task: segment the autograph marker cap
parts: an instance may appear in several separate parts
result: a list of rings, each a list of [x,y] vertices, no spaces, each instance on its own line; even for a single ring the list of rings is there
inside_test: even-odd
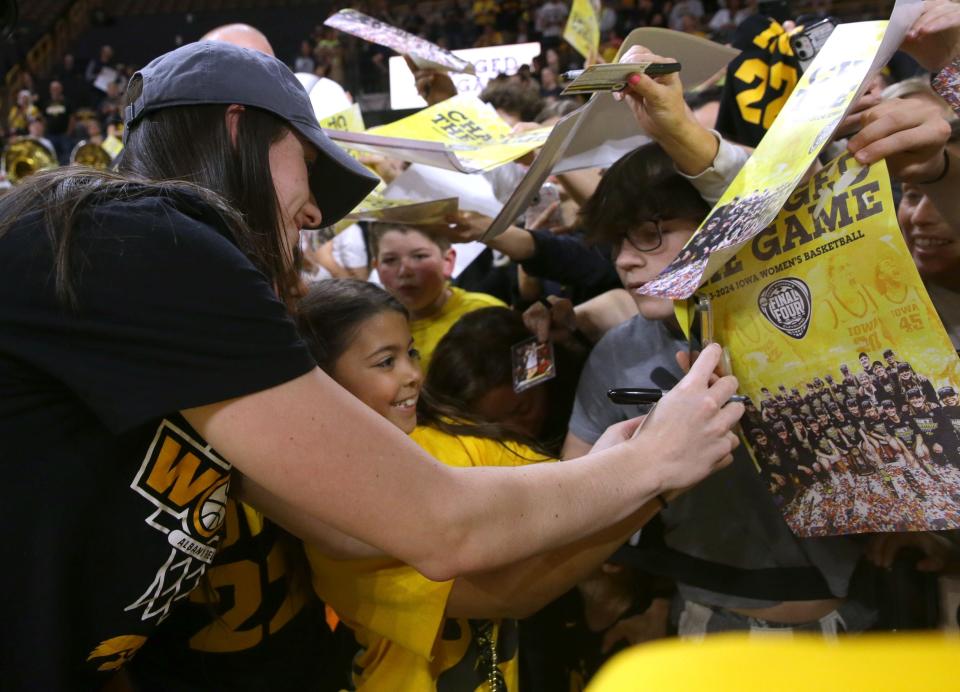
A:
[[[328,138],[319,125],[308,95],[292,71],[275,57],[222,42],[202,41],[185,45],[158,57],[134,75],[133,79],[142,78],[142,92],[138,98],[124,109],[125,140],[129,131],[146,115],[170,107],[209,104],[236,104],[263,109],[282,119],[317,148],[319,156],[311,171],[309,183],[322,214],[324,227],[334,224],[355,208],[380,180]]]

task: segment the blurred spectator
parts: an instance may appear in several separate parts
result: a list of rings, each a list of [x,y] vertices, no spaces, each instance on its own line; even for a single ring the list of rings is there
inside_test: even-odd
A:
[[[698,18],[690,12],[684,12],[680,17],[680,30],[686,33],[695,35],[706,38],[706,34],[702,29]]]
[[[620,24],[621,30],[626,36],[633,28],[650,26],[655,27],[664,27],[666,23],[662,8],[659,3],[655,5],[653,0],[637,0],[636,7],[621,10],[620,17]]]
[[[541,69],[540,76],[541,87],[540,91],[541,97],[556,97],[560,95],[562,88],[559,83],[559,79],[557,73],[551,68],[546,66]]]
[[[535,12],[535,28],[541,38],[541,42],[544,48],[559,45],[568,15],[568,8],[566,4],[557,0],[548,0]]]
[[[504,41],[501,33],[495,29],[493,24],[488,24],[483,27],[481,32],[474,42],[474,47],[487,47],[503,45]]]
[[[740,0],[719,0],[721,6],[710,20],[707,26],[713,39],[720,42],[727,42],[732,40],[734,29],[751,14],[751,9],[741,6]]]
[[[601,43],[600,50],[600,56],[604,61],[609,63],[614,61],[619,50],[623,42],[623,38],[615,28],[609,31],[605,40]]]
[[[72,103],[65,97],[63,84],[55,79],[48,84],[48,98],[42,103],[41,112],[45,121],[47,137],[51,141],[61,163],[65,162],[70,152],[69,134],[74,107]]]
[[[102,146],[104,140],[102,126],[98,119],[94,117],[86,117],[78,122],[75,127],[74,134],[77,141],[84,141]]]
[[[497,0],[474,0],[472,7],[473,26],[477,29],[478,35],[482,35],[487,28],[494,29],[496,24],[499,10]]]
[[[34,103],[33,95],[29,89],[21,89],[18,93],[16,102],[10,109],[7,120],[7,130],[8,136],[22,135],[26,135],[28,131],[29,122],[40,117],[40,112]]]
[[[108,45],[103,45],[100,49],[98,56],[90,60],[86,68],[84,76],[87,82],[91,84],[95,82],[105,68],[113,69],[113,60],[114,56],[112,47]]]
[[[615,28],[617,21],[617,13],[609,0],[602,3],[602,7],[599,20],[599,26],[602,38]]]
[[[54,69],[51,76],[62,84],[65,99],[77,108],[90,105],[90,89],[81,72],[75,63],[74,55],[70,53],[65,53],[60,64]]]
[[[293,63],[293,71],[297,73],[304,73],[313,74],[316,67],[316,64],[313,55],[313,47],[309,40],[303,40],[300,45],[299,52]]]
[[[526,34],[527,32],[525,23],[523,19],[523,6],[519,0],[502,0],[499,4],[499,10],[496,16],[495,28],[504,36],[504,40],[508,43],[518,42],[516,36],[520,33]]]
[[[45,135],[45,125],[43,119],[39,117],[31,119],[28,124],[27,134],[37,140],[51,151],[56,152],[55,148],[53,144]]]
[[[108,82],[106,89],[106,93],[104,97],[98,105],[97,111],[101,121],[105,122],[113,116],[117,116],[121,114],[123,104],[123,100],[120,85],[116,80]]]
[[[466,20],[463,10],[458,5],[454,4],[447,8],[443,12],[443,35],[446,40],[447,46],[451,48],[458,48],[465,45],[465,36],[464,32]]]
[[[678,0],[673,5],[669,15],[669,28],[680,31],[685,31],[684,26],[684,15],[691,15],[699,22],[704,16],[704,8],[701,0]]]
[[[113,116],[107,120],[107,135],[103,139],[101,145],[106,152],[110,155],[111,159],[115,159],[119,154],[123,147],[122,139],[123,133],[123,125],[120,116]]]

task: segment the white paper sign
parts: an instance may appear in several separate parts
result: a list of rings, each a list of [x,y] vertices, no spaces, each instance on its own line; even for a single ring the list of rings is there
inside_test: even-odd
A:
[[[468,94],[479,95],[491,79],[502,73],[510,75],[515,74],[521,65],[530,65],[534,57],[541,53],[541,47],[538,42],[489,47],[454,50],[453,54],[473,64],[476,69],[476,75],[451,73],[450,75],[459,94]],[[403,58],[396,56],[389,59],[389,73],[391,108],[395,110],[400,109],[423,108],[426,104],[417,92],[413,75]]]

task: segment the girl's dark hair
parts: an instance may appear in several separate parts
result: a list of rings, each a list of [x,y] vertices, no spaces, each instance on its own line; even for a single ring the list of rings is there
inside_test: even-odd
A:
[[[676,171],[673,161],[657,143],[648,143],[627,154],[613,164],[604,174],[595,192],[581,209],[580,217],[590,239],[594,241],[618,242],[628,230],[648,221],[681,218],[701,222],[711,210],[690,182]]]
[[[371,283],[356,279],[331,279],[314,283],[299,301],[295,312],[300,332],[320,368],[330,374],[339,358],[347,349],[355,337],[357,329],[362,322],[385,311],[394,311],[409,318],[409,314],[405,307],[383,289]]]
[[[486,438],[502,441],[509,439],[529,446],[544,456],[554,456],[547,448],[499,424],[482,419],[470,410],[479,398],[492,388],[505,384],[512,386],[511,345],[530,337],[519,315],[505,308],[493,307],[471,312],[460,319],[441,340],[431,359],[431,366],[417,404],[418,424],[431,426],[449,434]],[[295,313],[300,332],[321,369],[331,375],[338,360],[349,347],[359,327],[364,321],[385,311],[393,311],[409,317],[407,310],[385,290],[371,283],[355,279],[332,279],[314,283],[299,301]]]
[[[117,165],[120,174],[71,167],[33,176],[0,200],[0,236],[27,213],[43,209],[45,229],[54,251],[56,288],[59,299],[76,308],[75,282],[83,262],[72,242],[74,225],[92,205],[150,197],[165,197],[192,210],[195,215],[220,219],[249,260],[275,284],[281,298],[290,305],[297,288],[296,274],[286,260],[285,236],[280,223],[279,208],[269,164],[269,147],[288,131],[283,121],[263,111],[247,107],[238,115],[236,141],[232,142],[226,121],[226,105],[203,105],[165,108],[150,114],[129,130],[128,139]],[[137,78],[130,83],[126,98],[131,101],[140,95],[141,83]]]
[[[418,424],[431,426],[449,434],[488,438],[499,441],[511,440],[527,445],[543,456],[556,456],[546,446],[503,425],[481,418],[473,410],[481,397],[496,387],[513,385],[511,346],[531,337],[520,315],[505,307],[489,307],[473,311],[461,317],[443,337],[434,351],[418,405]]]

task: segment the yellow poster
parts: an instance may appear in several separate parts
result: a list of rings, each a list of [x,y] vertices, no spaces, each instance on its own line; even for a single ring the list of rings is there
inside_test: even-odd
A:
[[[573,0],[572,5],[562,37],[568,42],[586,59],[589,64],[595,63],[599,52],[600,38],[600,0]]]
[[[805,71],[759,145],[681,253],[657,278],[640,289],[642,293],[679,299],[688,297],[744,244],[774,220],[784,202],[814,162],[823,145],[827,143],[847,112],[867,76],[884,64],[900,43],[909,25],[904,7],[918,4],[900,2],[891,20],[842,24],[836,28],[809,68]],[[770,72],[769,81],[774,86],[787,75]]]
[[[793,532],[803,537],[868,532],[936,530],[960,527],[960,361],[921,282],[899,230],[885,164],[862,168],[847,153],[789,196],[780,214],[700,289],[713,309],[715,339],[725,347],[742,393],[750,397],[742,424],[744,439]]]
[[[325,129],[353,132],[361,132],[366,129],[359,104],[355,103],[345,109],[328,116],[319,121],[320,126]]]
[[[373,128],[363,133],[349,133],[329,132],[330,136],[346,147],[379,153],[399,159],[471,173],[492,169],[521,157],[544,144],[552,128],[548,126],[514,134],[511,127],[499,116],[494,108],[474,96],[459,95],[389,124]]]
[[[426,201],[387,198],[377,193],[370,193],[346,218],[352,221],[378,221],[408,225],[432,225],[445,223],[458,212],[459,200],[455,197]]]

